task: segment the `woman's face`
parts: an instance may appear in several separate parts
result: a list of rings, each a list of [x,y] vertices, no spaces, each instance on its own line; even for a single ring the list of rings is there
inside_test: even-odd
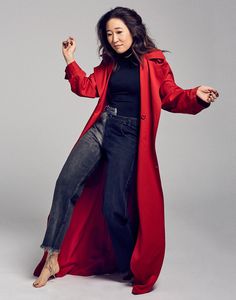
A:
[[[131,34],[128,28],[122,20],[118,18],[111,18],[111,19],[107,21],[106,26],[107,39],[112,48],[118,53],[122,53],[129,49],[133,42],[133,39]]]

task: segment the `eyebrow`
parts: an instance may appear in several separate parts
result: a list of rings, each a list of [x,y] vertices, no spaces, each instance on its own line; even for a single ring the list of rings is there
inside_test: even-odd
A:
[[[123,29],[120,27],[115,27],[117,28],[113,28],[116,29]],[[106,30],[106,32],[108,31],[112,31],[110,30]]]

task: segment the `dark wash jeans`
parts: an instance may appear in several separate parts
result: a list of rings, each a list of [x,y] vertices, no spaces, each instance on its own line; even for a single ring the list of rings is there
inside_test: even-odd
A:
[[[43,241],[40,247],[50,252],[60,252],[60,248],[67,229],[69,225],[75,202],[79,197],[82,192],[86,179],[95,169],[102,156],[105,155],[107,160],[106,176],[104,190],[102,211],[107,223],[112,242],[117,259],[117,263],[120,273],[129,270],[129,264],[136,238],[136,231],[131,225],[127,209],[127,187],[133,177],[137,161],[137,155],[139,131],[139,118],[121,116],[117,114],[117,108],[107,105],[99,118],[89,130],[81,137],[72,150],[65,163],[57,179],[56,183],[46,231]]]

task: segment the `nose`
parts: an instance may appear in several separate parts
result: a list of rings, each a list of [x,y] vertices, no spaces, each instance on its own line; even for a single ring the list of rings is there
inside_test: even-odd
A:
[[[113,43],[116,43],[118,40],[117,34],[116,36],[114,33],[113,38]]]

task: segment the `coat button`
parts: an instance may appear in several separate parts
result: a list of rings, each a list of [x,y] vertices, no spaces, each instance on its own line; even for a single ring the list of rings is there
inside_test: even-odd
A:
[[[143,121],[146,117],[146,115],[144,114],[143,115],[142,113],[141,118]]]

